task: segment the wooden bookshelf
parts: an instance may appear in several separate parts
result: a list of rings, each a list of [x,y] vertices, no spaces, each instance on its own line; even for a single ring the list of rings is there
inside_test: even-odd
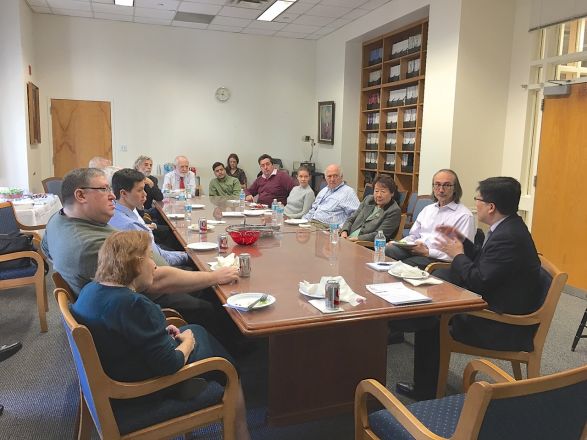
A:
[[[362,59],[360,128],[358,152],[358,195],[362,199],[366,183],[372,182],[378,173],[392,175],[400,191],[417,192],[420,155],[421,133],[423,114],[428,22],[426,19],[368,41],[363,44],[363,55]]]

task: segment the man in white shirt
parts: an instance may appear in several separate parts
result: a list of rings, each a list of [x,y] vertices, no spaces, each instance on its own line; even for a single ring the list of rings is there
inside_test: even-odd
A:
[[[175,169],[164,176],[163,188],[169,190],[181,190],[185,189],[189,186],[192,190],[192,194],[196,188],[196,178],[195,173],[189,170],[189,160],[184,156],[177,156],[174,161]]]
[[[425,269],[428,264],[439,261],[449,262],[453,259],[440,249],[438,245],[440,234],[437,230],[438,226],[444,225],[453,227],[469,239],[473,240],[475,232],[475,224],[472,212],[461,203],[462,189],[456,173],[449,169],[441,169],[433,177],[432,182],[434,203],[425,207],[418,216],[404,241],[415,243],[413,248],[401,248],[390,243],[386,248],[386,255],[396,260],[400,260],[407,264]]]

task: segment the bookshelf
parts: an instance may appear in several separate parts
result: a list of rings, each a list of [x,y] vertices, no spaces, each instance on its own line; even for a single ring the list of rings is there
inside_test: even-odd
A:
[[[358,166],[358,195],[362,199],[366,183],[372,182],[378,173],[392,175],[400,191],[418,192],[418,180],[425,77],[428,21],[423,20],[363,43],[361,86],[361,102],[359,127]]]

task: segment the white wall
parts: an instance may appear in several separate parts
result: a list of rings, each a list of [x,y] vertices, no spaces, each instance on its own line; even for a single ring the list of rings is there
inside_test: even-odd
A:
[[[237,152],[250,180],[258,171],[257,157],[264,152],[283,159],[285,167],[292,168],[292,162],[306,159],[309,152],[300,137],[315,131],[315,42],[145,25],[36,14],[35,19],[35,38],[41,95],[45,110],[41,116],[44,129],[49,129],[47,107],[51,98],[108,100],[112,102],[114,163],[120,166],[130,166],[139,154],[150,154],[157,165],[171,160],[178,154],[186,154],[197,168],[205,189],[212,174],[211,165],[215,160],[224,161],[230,152]],[[232,92],[232,98],[226,103],[218,103],[213,96],[218,86],[227,86]],[[45,161],[50,162],[51,144],[45,139]],[[127,145],[128,152],[121,151],[121,145]]]
[[[23,74],[22,70],[23,62],[20,21],[20,0],[5,0],[0,3],[0,142],[0,186],[10,186],[28,189],[26,122],[26,85],[23,81]]]

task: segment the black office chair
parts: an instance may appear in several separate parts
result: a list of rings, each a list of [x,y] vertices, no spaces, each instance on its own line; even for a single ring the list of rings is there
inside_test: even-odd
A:
[[[575,349],[578,343],[581,338],[587,338],[587,334],[583,334],[583,329],[587,327],[587,307],[586,309],[580,324],[578,328],[572,344],[572,351],[575,351]]]

